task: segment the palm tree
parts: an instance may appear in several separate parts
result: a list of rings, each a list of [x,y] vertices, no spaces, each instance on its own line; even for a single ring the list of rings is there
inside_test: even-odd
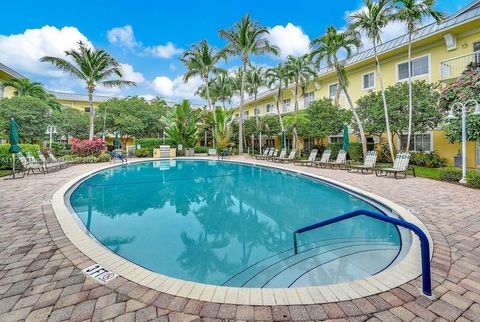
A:
[[[294,138],[294,144],[293,148],[296,150],[298,146],[299,141],[298,138],[298,129],[303,126],[307,125],[310,121],[306,114],[304,113],[294,113],[287,115],[285,118],[285,123],[288,128],[292,129]]]
[[[438,23],[444,19],[444,15],[440,12],[433,9],[435,5],[435,0],[396,0],[398,13],[397,11],[395,15],[397,20],[404,22],[407,26],[408,34],[408,73],[409,95],[409,111],[408,134],[407,138],[406,151],[409,151],[412,132],[413,100],[412,87],[411,59],[412,38],[416,30],[422,23],[424,18],[431,17],[435,19],[437,23]]]
[[[313,40],[311,44],[312,50],[311,56],[318,59],[316,62],[319,67],[322,61],[325,61],[329,66],[333,66],[337,74],[339,83],[337,87],[337,92],[344,92],[359,130],[361,139],[364,157],[366,157],[367,149],[366,139],[362,122],[356,112],[351,98],[347,90],[348,84],[348,80],[344,64],[345,60],[348,60],[352,55],[353,50],[357,50],[361,44],[360,37],[358,33],[352,30],[338,32],[335,26],[329,26],[325,34]],[[344,61],[339,61],[338,54],[339,50],[343,50],[347,53]],[[337,100],[335,104],[339,104]]]
[[[235,90],[235,86],[234,82],[230,76],[226,73],[221,73],[213,79],[213,83],[212,85],[215,93],[218,100],[222,102],[223,109],[226,109],[226,102],[231,102],[231,100]]]
[[[277,88],[276,102],[276,106],[277,112],[279,118],[282,135],[281,137],[282,143],[282,147],[285,147],[286,143],[285,142],[285,130],[281,114],[279,105],[282,97],[282,89],[286,88],[288,87],[288,83],[290,76],[287,70],[283,64],[279,64],[275,67],[271,68],[267,70],[265,76],[267,81],[267,85],[270,89]]]
[[[235,55],[240,56],[243,64],[241,69],[243,70],[240,89],[240,100],[239,123],[239,154],[243,154],[243,109],[247,67],[250,61],[250,55],[257,55],[268,54],[279,55],[279,48],[270,44],[266,37],[269,33],[268,28],[262,26],[258,23],[251,20],[249,15],[245,15],[240,22],[236,23],[233,29],[219,31],[219,36],[226,39],[228,43],[226,49],[229,55]]]
[[[135,82],[121,79],[123,76],[122,70],[119,64],[109,53],[102,49],[95,49],[88,46],[80,41],[78,49],[74,49],[65,51],[66,57],[71,58],[73,62],[62,58],[47,56],[41,58],[41,62],[48,62],[54,65],[59,69],[85,82],[88,93],[90,114],[89,135],[89,139],[93,139],[94,131],[95,110],[93,104],[93,94],[98,85],[110,88],[128,86],[135,86]],[[112,77],[119,77],[113,80]]]
[[[298,103],[298,98],[300,94],[300,89],[304,89],[307,85],[309,80],[315,77],[316,73],[312,67],[310,55],[306,55],[299,57],[290,56],[288,56],[285,64],[285,68],[287,69],[290,79],[295,85],[295,98],[294,111],[298,112],[299,108]]]
[[[12,87],[16,89],[16,96],[29,96],[37,98],[43,100],[50,106],[52,110],[61,111],[61,104],[56,101],[54,96],[45,89],[42,84],[37,82],[33,82],[25,77],[20,79],[11,79],[4,82],[4,85]]]
[[[365,0],[365,8],[367,9],[355,13],[350,16],[350,26],[353,30],[362,31],[370,38],[373,44],[373,49],[375,57],[377,69],[384,109],[384,113],[387,136],[391,160],[394,160],[394,151],[387,104],[379,59],[377,51],[377,44],[381,44],[381,37],[382,29],[386,27],[390,21],[392,21],[393,17],[391,13],[392,8],[390,4],[391,0],[378,0],[378,2],[374,2],[371,0]]]
[[[251,65],[250,68],[247,73],[246,78],[246,90],[247,92],[251,97],[253,94],[254,98],[254,108],[257,108],[257,98],[258,92],[260,88],[261,87],[265,85],[265,72],[263,67],[259,66],[255,66]]]
[[[219,50],[215,47],[210,46],[206,40],[202,40],[197,44],[192,45],[191,49],[185,51],[180,59],[181,62],[185,64],[187,71],[183,77],[184,82],[186,82],[191,78],[195,76],[200,76],[205,85],[205,95],[209,110],[213,111],[209,88],[210,78],[210,73],[218,74],[224,72],[223,69],[216,66],[219,61],[226,58],[224,50]]]
[[[176,104],[173,108],[169,110],[168,114],[164,115],[161,120],[164,125],[165,125],[166,131],[170,139],[177,145],[181,144],[186,148],[193,148],[196,141],[198,128],[197,125],[201,118],[201,110],[197,109],[192,109],[189,100],[185,100],[180,104]]]
[[[217,107],[214,112],[216,115],[217,122],[215,126],[216,128],[215,132],[215,136],[217,143],[219,149],[225,149],[231,141],[233,132],[232,126],[231,126],[233,119],[233,110],[228,108],[228,110]]]

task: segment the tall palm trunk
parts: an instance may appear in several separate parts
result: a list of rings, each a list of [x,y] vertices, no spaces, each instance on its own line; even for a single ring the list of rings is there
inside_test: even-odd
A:
[[[367,145],[366,138],[364,130],[363,125],[355,109],[347,88],[343,87],[344,92],[348,102],[353,115],[359,129],[362,146],[363,155],[365,160],[367,153]]]
[[[296,80],[295,91],[295,102],[294,111],[297,112],[299,111],[298,100],[298,89],[299,85],[298,83],[298,79]]]
[[[282,140],[281,144],[282,148],[286,146],[285,141],[285,131],[283,122],[279,106],[279,104],[281,97],[281,87],[279,87],[276,103],[277,113],[279,117],[280,126],[281,126],[282,135],[281,140]]]
[[[212,138],[213,136],[213,147],[215,148],[216,143],[215,140],[215,127],[217,122],[216,119],[216,114],[213,108],[212,107],[212,103],[210,98],[209,89],[209,84],[208,74],[204,79],[206,90],[208,108],[211,112],[212,110],[214,122],[213,133]]]
[[[92,140],[94,135],[94,121],[95,113],[93,103],[93,93],[94,89],[88,87],[89,110],[90,108],[89,129],[89,140]]]
[[[246,73],[246,63],[244,60],[243,65],[242,76],[241,80],[240,101],[240,109],[239,114],[240,112],[239,119],[239,155],[243,155],[243,122],[244,96],[244,92]]]
[[[377,52],[376,43],[375,39],[373,39],[373,46],[377,67],[377,71],[379,79],[381,89],[381,93],[384,107],[385,121],[386,125],[387,139],[389,147],[390,155],[392,162],[394,159],[394,150],[391,131],[390,128],[390,123],[387,104],[386,99],[385,92],[381,70],[379,59]]]
[[[413,103],[412,86],[411,55],[411,38],[412,34],[410,29],[409,31],[408,42],[408,72],[409,94],[409,104],[408,133],[407,137],[406,150],[404,151],[408,152],[410,148],[410,142],[412,133],[412,129],[413,107]]]

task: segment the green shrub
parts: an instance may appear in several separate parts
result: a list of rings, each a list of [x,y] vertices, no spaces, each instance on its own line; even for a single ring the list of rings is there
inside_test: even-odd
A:
[[[442,170],[440,174],[440,180],[443,181],[454,182],[458,182],[462,177],[462,171],[459,169],[450,167]]]
[[[152,149],[159,148],[161,144],[162,145],[170,145],[171,147],[175,147],[175,146],[168,137],[165,140],[165,144],[162,142],[164,142],[163,138],[144,138],[142,139],[136,139],[135,143],[137,144],[135,145],[140,145],[140,148]]]
[[[97,163],[98,161],[97,157],[93,156],[87,156],[83,157],[78,157],[77,160],[78,163]]]
[[[331,160],[335,160],[337,158],[338,152],[342,149],[343,143],[330,143],[326,148],[331,150],[331,154],[330,158]]]
[[[349,158],[354,161],[358,162],[363,160],[363,150],[362,145],[361,143],[353,142],[355,143],[350,143],[348,151]]]
[[[62,156],[69,155],[73,153],[72,150],[56,150],[55,152],[54,150],[54,155],[58,156]]]
[[[0,162],[0,168],[11,168],[11,160],[12,156],[11,155],[8,151],[10,147],[10,144],[0,144],[0,160],[2,160],[2,162]],[[22,149],[23,154],[30,153],[35,156],[36,156],[36,152],[40,150],[40,146],[37,144],[19,144],[19,145]]]
[[[480,189],[480,171],[478,171],[472,170],[474,171],[468,171],[467,174],[466,178],[467,180],[467,184],[471,187],[478,189]]]
[[[109,162],[110,160],[110,154],[106,153],[104,153],[100,154],[97,158],[97,162]]]
[[[430,168],[438,168],[445,167],[447,163],[446,159],[439,156],[439,154],[435,151],[434,151],[430,153],[419,152],[411,154],[410,162],[413,166],[414,165],[422,166]]]
[[[136,157],[142,158],[145,157],[152,157],[153,155],[153,149],[149,148],[139,148],[141,149],[136,149],[135,152]]]
[[[208,151],[209,147],[199,146],[195,146],[194,149],[194,153],[208,153]]]

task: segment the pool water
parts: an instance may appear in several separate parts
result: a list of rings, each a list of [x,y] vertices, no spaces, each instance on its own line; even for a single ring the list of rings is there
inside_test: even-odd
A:
[[[67,201],[92,235],[115,253],[145,268],[171,277],[209,284],[242,287],[290,287],[331,284],[359,279],[375,274],[389,266],[399,254],[401,246],[400,233],[394,225],[362,216],[299,235],[300,252],[294,256],[292,233],[296,229],[358,209],[379,210],[360,198],[319,180],[271,168],[231,162],[200,160],[163,160],[137,163],[106,169],[91,176],[72,189]]]

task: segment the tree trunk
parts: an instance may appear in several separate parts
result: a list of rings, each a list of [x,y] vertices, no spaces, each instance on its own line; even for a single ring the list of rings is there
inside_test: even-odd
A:
[[[208,82],[209,84],[208,76],[204,78],[204,80],[206,88],[206,93],[207,99],[208,109],[212,111],[213,115],[214,123],[213,144],[214,149],[216,144],[215,141],[216,122],[216,116],[215,112],[212,108],[212,106],[209,93],[209,87]]]
[[[92,140],[94,135],[94,122],[95,112],[93,104],[93,92],[94,90],[89,88],[88,91],[89,107],[90,111],[89,125],[89,140]]]
[[[243,113],[244,105],[243,107],[244,101],[244,89],[245,85],[246,67],[246,63],[244,60],[243,64],[243,68],[241,81],[240,100],[240,109],[239,114],[240,112],[239,119],[239,155],[243,155]]]
[[[282,133],[282,137],[280,138],[284,141],[281,142],[281,146],[284,147],[285,147],[285,137],[284,135],[285,131],[281,114],[279,106],[279,104],[281,97],[281,85],[280,85],[277,96],[276,105],[278,115]]]
[[[295,103],[294,110],[296,114],[299,110],[298,103],[298,88],[299,84],[298,83],[298,79],[296,80],[295,91]]]
[[[367,146],[366,137],[364,131],[363,125],[354,107],[350,96],[347,89],[343,88],[345,94],[351,110],[355,120],[359,129],[362,146],[363,154],[365,160],[367,153]]]
[[[411,31],[409,31],[408,44],[408,72],[409,94],[409,108],[408,129],[408,133],[407,137],[406,150],[404,151],[408,152],[410,148],[410,143],[412,132],[412,126],[413,108],[412,85],[411,64]]]
[[[391,158],[394,159],[394,150],[391,131],[390,128],[390,123],[387,104],[383,82],[383,81],[380,64],[377,52],[376,43],[375,39],[373,39],[373,47],[376,60],[378,76],[381,89],[382,98],[384,107],[385,120],[386,126],[387,137],[390,153]]]
[[[340,106],[339,101],[341,91],[340,78],[341,77],[339,77],[337,85],[337,87],[336,91],[334,104],[338,107]]]

